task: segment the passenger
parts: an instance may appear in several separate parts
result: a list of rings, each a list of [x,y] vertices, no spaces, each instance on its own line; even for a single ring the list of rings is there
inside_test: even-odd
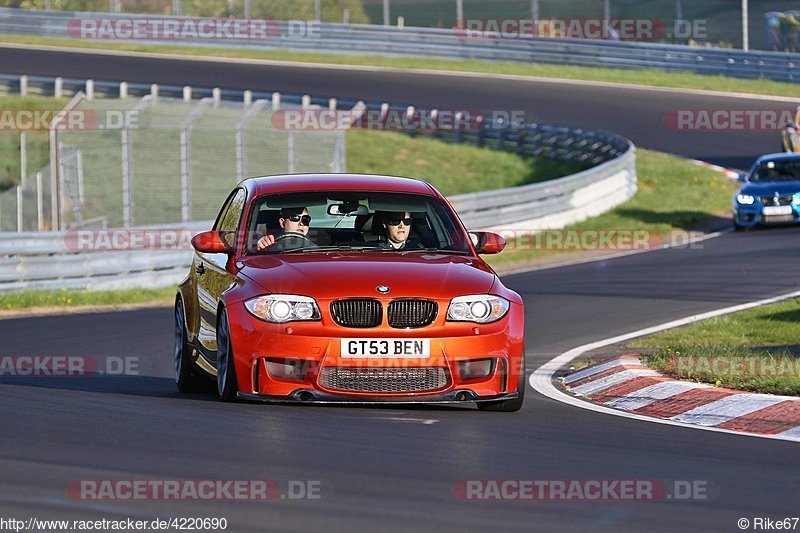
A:
[[[409,239],[411,228],[413,221],[410,212],[387,212],[382,215],[381,221],[386,233],[386,242],[380,242],[380,248],[390,250],[419,249],[424,248],[419,242],[413,239]]]

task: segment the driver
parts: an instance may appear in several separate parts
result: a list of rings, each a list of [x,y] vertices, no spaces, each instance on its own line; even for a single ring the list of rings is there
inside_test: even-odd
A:
[[[283,231],[277,238],[273,235],[267,235],[261,238],[257,243],[257,249],[260,251],[268,248],[272,251],[279,251],[310,246],[316,246],[316,244],[307,237],[309,231],[309,227],[312,219],[305,207],[281,208],[281,215],[278,221]]]

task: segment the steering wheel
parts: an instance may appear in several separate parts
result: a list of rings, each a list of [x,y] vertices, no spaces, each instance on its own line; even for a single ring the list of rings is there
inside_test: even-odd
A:
[[[309,246],[317,246],[317,244],[315,243],[304,234],[291,232],[292,233],[284,233],[276,238],[274,245],[279,245],[284,249],[297,248]]]

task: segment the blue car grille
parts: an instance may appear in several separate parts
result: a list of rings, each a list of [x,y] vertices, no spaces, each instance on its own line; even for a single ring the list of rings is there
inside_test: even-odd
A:
[[[763,205],[770,206],[780,206],[789,205],[792,203],[794,196],[790,195],[788,196],[778,196],[777,198],[774,196],[764,196],[760,197],[760,200]]]

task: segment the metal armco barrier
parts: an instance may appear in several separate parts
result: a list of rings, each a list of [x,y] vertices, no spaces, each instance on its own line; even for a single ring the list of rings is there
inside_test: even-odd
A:
[[[480,127],[462,130],[404,131],[409,135],[434,137],[448,142],[469,144],[536,157],[545,157],[586,164],[590,169],[566,177],[525,186],[452,196],[450,200],[468,228],[536,230],[555,229],[607,211],[631,198],[637,191],[635,147],[630,141],[619,136],[594,130],[541,123],[482,123]],[[0,292],[78,288],[94,290],[165,286],[179,282],[186,274],[193,258],[190,250],[82,251],[74,242],[75,232],[0,232]],[[89,83],[96,95],[118,96],[121,84],[115,82],[27,77],[22,84],[19,76],[0,75],[0,91],[18,92],[23,84],[29,93],[52,94],[57,86],[64,97],[84,90]],[[185,87],[123,83],[127,95],[143,95],[156,91],[163,96],[182,94]],[[394,110],[401,113],[413,112],[411,107],[371,103],[339,101],[339,104],[371,110]],[[328,98],[281,94],[283,101],[325,106],[330,102]],[[187,225],[158,226],[158,230],[180,229],[194,233],[210,228],[212,222],[198,222]],[[221,90],[221,98],[242,99],[241,91]],[[191,88],[196,98],[216,91],[210,88]],[[253,99],[271,97],[271,93],[251,93]]]
[[[764,78],[779,81],[796,81],[800,76],[800,54],[696,47],[655,43],[527,38],[513,39],[470,38],[465,32],[451,29],[385,27],[376,25],[314,24],[300,34],[290,29],[286,21],[273,21],[268,38],[242,40],[230,39],[192,39],[189,44],[261,49],[287,49],[305,51],[326,51],[336,53],[403,55],[458,59],[473,59],[632,69],[651,69],[755,79]],[[70,20],[93,18],[133,19],[153,17],[141,15],[76,12],[48,12],[3,8],[0,12],[0,33],[66,38],[78,39],[76,22],[68,28]],[[174,40],[147,40],[152,43],[175,44]]]

